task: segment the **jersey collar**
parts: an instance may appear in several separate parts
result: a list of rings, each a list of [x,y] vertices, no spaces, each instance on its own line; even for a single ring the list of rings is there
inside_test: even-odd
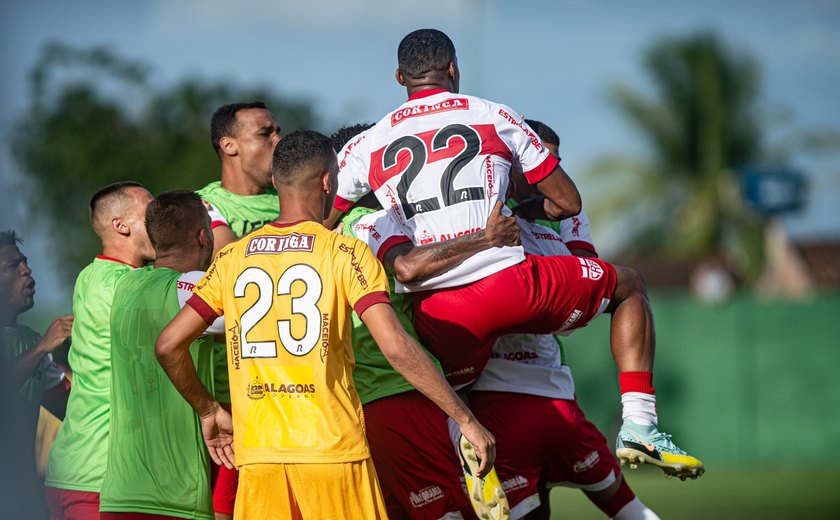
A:
[[[448,92],[447,90],[440,88],[433,89],[425,90],[416,92],[408,97],[409,101],[423,98],[442,93]]]
[[[103,255],[96,255],[95,258],[103,260],[115,262],[124,264],[129,266],[133,268],[137,268],[137,266],[135,266],[127,262],[111,257]]]

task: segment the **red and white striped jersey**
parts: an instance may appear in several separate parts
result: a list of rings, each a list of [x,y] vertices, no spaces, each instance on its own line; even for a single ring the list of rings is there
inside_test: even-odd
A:
[[[496,201],[505,199],[511,163],[519,162],[529,182],[536,183],[548,176],[558,163],[518,114],[510,108],[484,99],[435,89],[418,93],[367,131],[348,143],[339,154],[338,190],[335,207],[346,213],[354,202],[372,190],[396,225],[417,245],[447,240],[483,229]],[[424,290],[455,286],[473,282],[524,260],[522,247],[489,249],[478,253],[444,275],[445,279],[433,278],[415,290]]]

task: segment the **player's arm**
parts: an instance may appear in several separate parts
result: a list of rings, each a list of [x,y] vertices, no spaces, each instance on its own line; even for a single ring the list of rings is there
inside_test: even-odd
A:
[[[560,164],[546,177],[540,181],[536,185],[539,190],[545,197],[542,208],[548,220],[560,220],[574,216],[581,212],[582,204],[580,194],[574,182],[566,173]]]
[[[495,459],[495,439],[478,421],[432,363],[428,356],[419,345],[404,330],[390,305],[385,303],[377,303],[364,310],[360,317],[391,365],[417,389],[432,401],[458,424],[464,437],[474,446],[481,462],[478,475],[483,478],[491,468]]]
[[[324,222],[324,226],[328,229],[334,229],[341,218],[344,216],[345,212],[333,207]]]
[[[396,279],[401,283],[408,284],[420,282],[449,270],[480,251],[493,247],[514,246],[519,244],[519,227],[514,216],[502,215],[503,202],[497,201],[484,229],[453,239],[415,247],[409,242],[402,242],[389,249],[383,256],[383,264],[393,272]]]
[[[213,256],[215,257],[219,250],[231,243],[237,240],[236,236],[228,226],[220,226],[222,225],[213,227],[212,231],[214,238],[214,245]]]
[[[70,337],[73,323],[73,316],[69,315],[55,318],[41,339],[34,345],[14,359],[8,366],[8,373],[6,379],[11,388],[20,388],[38,367],[45,355],[54,351],[59,347]]]
[[[175,387],[201,418],[202,430],[211,456],[216,464],[223,464],[230,469],[233,469],[232,424],[230,415],[224,410],[203,385],[197,374],[188,347],[207,329],[208,324],[196,310],[187,304],[164,329],[159,336],[155,346],[155,354],[163,369]]]

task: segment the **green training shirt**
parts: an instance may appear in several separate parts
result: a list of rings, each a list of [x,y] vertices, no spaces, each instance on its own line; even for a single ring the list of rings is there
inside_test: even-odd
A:
[[[354,311],[352,317],[353,328],[352,333],[353,350],[356,363],[353,375],[355,385],[363,405],[381,398],[415,390],[409,382],[391,366],[366,327]],[[420,343],[412,321],[412,306],[408,295],[395,293],[393,275],[389,273],[390,295],[392,306],[400,322],[409,334]],[[357,238],[352,226],[363,216],[376,211],[366,208],[354,208],[342,218],[342,235]],[[430,356],[436,367],[443,372],[439,363],[431,354]]]
[[[203,439],[199,417],[175,388],[155,357],[155,343],[160,333],[180,309],[177,291],[181,273],[167,268],[154,268],[150,266],[126,274],[117,285],[111,312],[111,434],[109,442],[107,469],[100,497],[100,509],[104,512],[133,512],[193,519],[210,519],[214,518],[209,479],[209,456]],[[190,353],[201,381],[212,391],[212,338],[199,338],[190,347]]]
[[[107,459],[110,410],[110,378],[111,348],[109,318],[116,282],[134,267],[100,255],[78,275],[73,294],[73,323],[68,361],[73,372],[73,380],[67,405],[66,415],[49,456],[45,485],[56,488],[99,493],[101,487]]]
[[[253,231],[278,218],[279,214],[279,201],[276,191],[268,188],[264,194],[246,196],[235,194],[222,187],[220,181],[214,181],[196,192],[203,199],[210,203],[225,217],[231,230],[238,239]],[[217,352],[215,369],[216,377],[216,382],[215,398],[222,403],[230,403],[229,384],[227,362],[227,349],[225,343],[216,343],[215,347]]]

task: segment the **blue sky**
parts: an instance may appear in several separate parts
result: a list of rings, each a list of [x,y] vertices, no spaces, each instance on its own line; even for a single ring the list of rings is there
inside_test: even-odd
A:
[[[545,121],[560,133],[565,167],[572,174],[585,169],[598,154],[620,152],[644,153],[643,143],[608,102],[605,93],[610,84],[621,82],[642,90],[650,89],[641,64],[644,49],[657,38],[713,28],[736,48],[752,53],[763,65],[762,105],[775,113],[789,112],[788,122],[767,128],[772,139],[780,143],[799,128],[840,128],[840,2],[811,0],[678,2],[658,0],[632,2],[571,0],[559,1],[448,0],[404,1],[373,0],[354,2],[335,0],[226,2],[221,0],[155,0],[124,2],[107,0],[45,1],[2,2],[0,9],[0,52],[4,72],[0,78],[0,135],[5,148],[0,153],[2,227],[14,227],[29,238],[25,247],[35,262],[36,277],[47,278],[50,264],[32,253],[43,242],[36,229],[21,219],[19,203],[5,195],[16,176],[5,149],[11,123],[27,105],[26,75],[44,42],[57,41],[79,47],[105,44],[121,55],[149,64],[155,84],[168,85],[188,76],[270,86],[281,94],[304,97],[314,102],[326,132],[344,123],[377,119],[404,100],[404,91],[393,79],[397,43],[407,32],[424,26],[443,29],[456,43],[462,72],[462,91],[505,103],[527,116]],[[784,219],[786,227],[795,237],[840,236],[840,154],[828,155],[794,155],[794,164],[809,173],[811,202],[804,214]],[[584,200],[601,187],[582,185]]]

